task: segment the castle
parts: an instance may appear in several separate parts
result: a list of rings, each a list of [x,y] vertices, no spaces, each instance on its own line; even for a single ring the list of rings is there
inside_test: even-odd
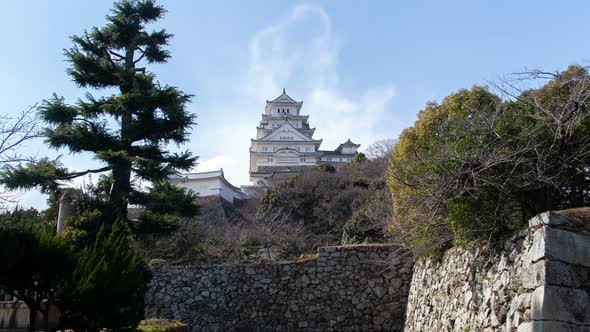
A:
[[[323,139],[314,139],[315,128],[311,128],[308,120],[310,116],[301,114],[303,102],[292,99],[283,88],[283,93],[272,101],[267,101],[260,123],[256,129],[256,139],[251,139],[249,172],[252,185],[238,188],[230,184],[224,176],[223,170],[208,172],[189,173],[171,177],[170,181],[178,186],[190,189],[196,192],[201,196],[219,196],[232,203],[236,200],[240,200],[265,188],[297,175],[306,167],[327,164],[338,166],[352,161],[360,145],[348,140],[340,145],[334,150],[319,150]]]
[[[298,174],[303,168],[320,164],[327,163],[336,165],[350,162],[357,153],[359,145],[348,140],[332,151],[320,150],[322,139],[314,139],[315,128],[311,128],[308,121],[309,115],[301,115],[302,101],[296,101],[286,94],[283,88],[283,93],[272,101],[266,101],[265,111],[257,130],[256,139],[251,139],[250,156],[250,180],[254,185],[267,186]]]

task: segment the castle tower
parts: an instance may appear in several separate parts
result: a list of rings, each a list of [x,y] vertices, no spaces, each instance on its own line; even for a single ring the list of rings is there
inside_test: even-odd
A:
[[[313,138],[315,128],[311,128],[308,121],[309,116],[301,115],[302,101],[296,101],[286,94],[283,88],[283,94],[271,101],[266,101],[265,111],[257,130],[256,139],[251,139],[250,156],[250,181],[255,185],[270,185],[276,182],[296,175],[305,167],[314,166],[324,162],[333,164],[346,163],[351,161],[360,145],[353,143],[349,140],[341,145],[334,151],[325,151],[319,150],[322,140]]]

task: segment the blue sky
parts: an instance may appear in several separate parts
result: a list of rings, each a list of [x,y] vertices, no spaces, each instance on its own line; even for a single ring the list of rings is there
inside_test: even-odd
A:
[[[175,36],[170,47],[173,57],[169,63],[151,67],[161,82],[176,86],[195,96],[189,110],[198,115],[191,142],[184,147],[200,157],[200,171],[223,167],[227,178],[236,185],[248,184],[248,148],[266,100],[276,98],[284,87],[292,98],[304,101],[303,113],[310,115],[310,123],[317,128],[316,137],[324,139],[323,149],[332,149],[349,138],[365,147],[377,139],[397,137],[401,130],[414,122],[418,111],[430,100],[438,100],[458,89],[498,80],[504,75],[527,69],[561,70],[571,63],[582,63],[590,58],[590,45],[588,41],[590,2],[583,1],[224,1],[160,1],[168,10],[166,18],[153,27],[164,27]],[[2,94],[2,114],[15,114],[56,92],[71,102],[85,93],[74,85],[66,74],[63,49],[71,46],[70,36],[104,23],[104,16],[112,6],[112,1],[22,1],[4,2],[0,23],[0,40],[4,49],[0,54],[0,90]],[[87,155],[68,156],[67,151],[48,151],[40,141],[29,143],[25,151],[38,156],[62,156],[62,160],[69,168],[84,169],[98,165]],[[42,207],[45,199],[35,191],[21,195],[22,205]]]

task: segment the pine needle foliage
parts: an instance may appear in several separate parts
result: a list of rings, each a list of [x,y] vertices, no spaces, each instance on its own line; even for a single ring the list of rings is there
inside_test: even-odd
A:
[[[67,103],[64,97],[56,95],[42,103],[39,109],[42,120],[48,125],[45,131],[46,142],[51,148],[68,150],[72,153],[90,153],[105,166],[99,168],[76,172],[65,169],[58,161],[44,160],[24,166],[10,167],[1,174],[0,182],[10,189],[38,187],[45,192],[55,190],[63,180],[68,180],[91,173],[112,172],[113,181],[108,197],[110,220],[125,219],[129,196],[138,190],[131,184],[132,175],[139,179],[157,183],[178,172],[188,170],[195,165],[196,159],[189,151],[172,153],[165,149],[170,144],[180,145],[188,141],[190,129],[196,117],[185,110],[192,97],[173,86],[163,85],[157,81],[155,75],[147,69],[148,65],[165,63],[172,57],[166,47],[173,36],[164,29],[150,31],[147,26],[161,19],[166,11],[152,0],[123,0],[116,3],[110,14],[106,16],[106,25],[100,28],[95,27],[81,35],[72,37],[73,46],[63,52],[70,66],[67,72],[78,87],[90,90],[74,104]],[[92,95],[92,90],[104,92],[99,96]]]
[[[144,262],[129,245],[129,238],[124,229],[115,224],[110,232],[106,232],[104,228],[99,232],[93,245],[84,249],[77,254],[76,264],[72,277],[72,281],[65,290],[64,303],[59,307],[62,311],[62,323],[65,327],[75,329],[97,330],[105,328],[114,329],[123,329],[137,326],[144,314],[144,296],[148,282],[151,276]]]

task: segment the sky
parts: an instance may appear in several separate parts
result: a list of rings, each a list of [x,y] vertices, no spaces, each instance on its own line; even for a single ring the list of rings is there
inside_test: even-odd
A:
[[[187,110],[197,115],[197,125],[193,127],[190,143],[182,146],[200,157],[196,172],[223,168],[226,177],[234,186],[248,184],[248,149],[266,102],[276,98],[284,88],[292,98],[304,101],[302,113],[310,116],[310,124],[317,129],[314,137],[323,139],[322,150],[333,149],[349,138],[363,148],[380,139],[397,137],[403,129],[413,124],[419,111],[429,101],[439,101],[458,89],[497,82],[507,75],[529,69],[562,70],[570,64],[585,64],[590,57],[588,1],[451,1],[268,1],[264,0],[232,1],[159,1],[168,11],[164,19],[150,28],[163,28],[175,35],[169,48],[173,58],[166,64],[149,66],[161,83],[172,85],[195,96]],[[68,64],[64,61],[63,50],[72,46],[69,36],[82,34],[85,29],[103,25],[105,16],[112,7],[112,1],[77,1],[22,0],[5,2],[0,17],[0,88],[2,100],[0,114],[12,116],[56,93],[72,103],[88,92],[77,87],[66,74]],[[82,170],[101,165],[89,155],[50,150],[39,140],[27,144],[22,151],[38,157],[61,157],[62,164],[73,169]],[[34,190],[20,194],[20,206],[45,207],[45,197]]]

